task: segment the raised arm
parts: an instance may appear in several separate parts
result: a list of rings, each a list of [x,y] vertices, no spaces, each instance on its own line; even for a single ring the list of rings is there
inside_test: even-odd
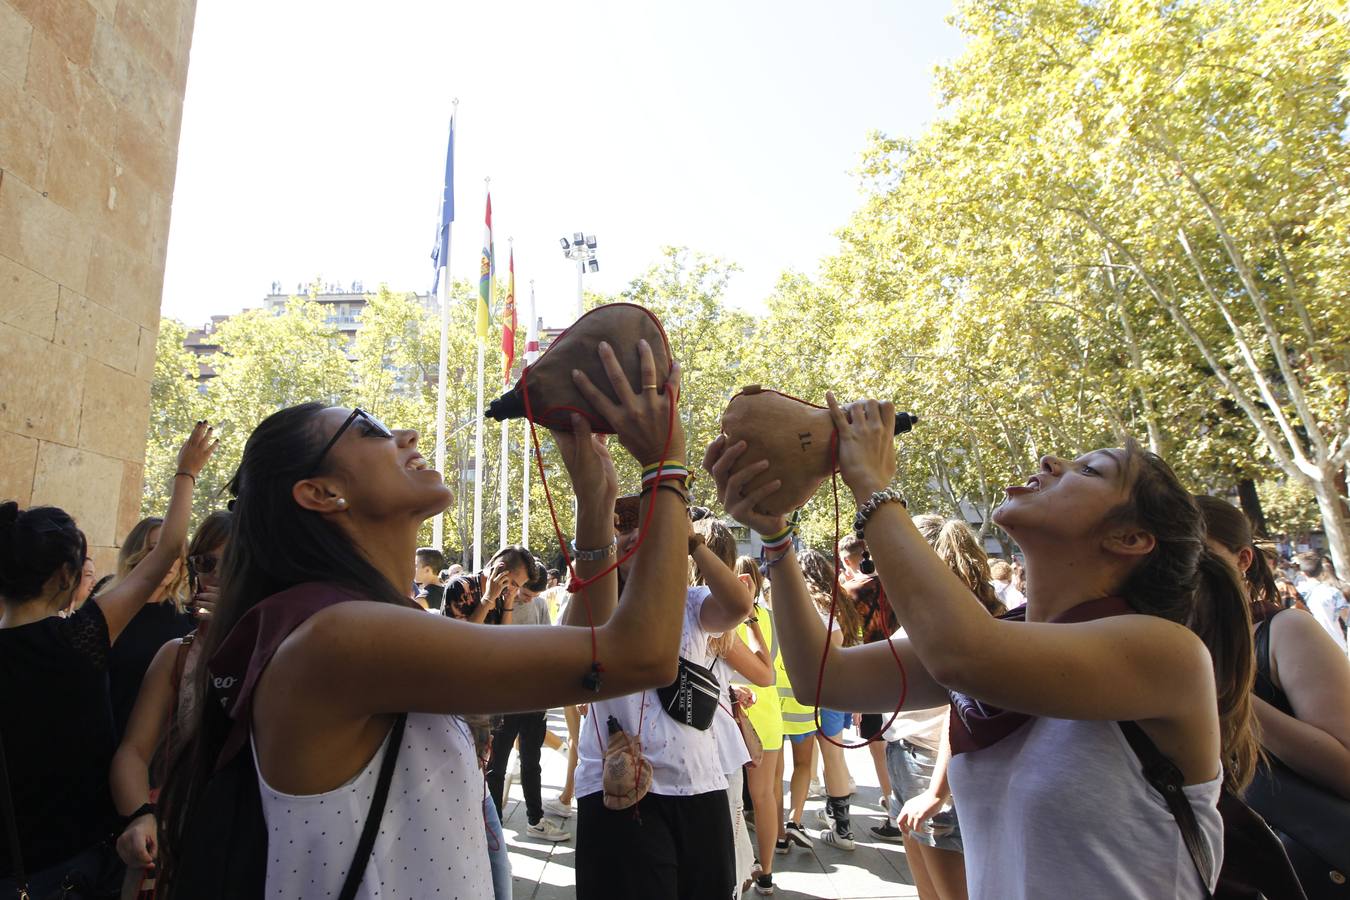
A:
[[[770,562],[769,578],[773,586],[773,606],[779,646],[794,694],[804,702],[814,702],[823,649],[829,637],[813,603],[794,551],[789,548],[781,558]],[[864,712],[893,712],[903,687],[894,657],[884,641],[847,648],[833,646],[828,654],[819,702],[826,707]],[[778,534],[787,523],[783,518],[766,516],[755,511],[756,503],[779,487],[774,480],[742,497],[741,488],[767,468],[767,461],[749,465],[735,475],[729,474],[745,448],[744,442],[729,446],[721,436],[708,447],[703,465],[717,484],[719,498],[730,516],[761,534]],[[948,693],[929,676],[906,640],[895,640],[895,648],[904,665],[907,681],[905,708],[914,709],[945,705]]]
[[[618,491],[617,475],[605,436],[592,434],[589,424],[584,417],[573,414],[571,433],[555,432],[555,440],[571,477],[578,502],[575,547],[589,555],[613,547],[614,552],[595,559],[574,559],[577,578],[584,581],[608,569],[617,561],[619,550],[616,543],[614,515]],[[615,569],[584,588],[580,595],[571,597],[563,624],[578,626],[601,625],[610,620],[618,601],[618,575]]]
[[[122,816],[129,815],[150,801],[149,768],[163,735],[163,726],[171,717],[175,693],[172,678],[175,658],[183,641],[176,639],[164,644],[155,655],[142,682],[121,743],[113,757],[110,769],[110,788],[117,813]],[[128,866],[145,867],[153,864],[157,855],[157,823],[154,814],[145,814],[127,825],[117,842],[118,854]]]
[[[755,652],[737,635],[725,657],[731,668],[752,684],[762,687],[773,686],[775,673],[762,653]]]
[[[95,598],[107,623],[110,640],[116,641],[121,631],[152,595],[181,553],[186,539],[196,479],[220,441],[213,438],[213,428],[202,421],[197,423],[180,449],[172,493],[156,545],[124,578]]]
[[[899,503],[882,503],[866,524],[866,539],[884,589],[921,662],[937,682],[1003,708],[1041,716],[1072,719],[1171,720],[1194,716],[1216,707],[1212,666],[1206,647],[1184,626],[1152,616],[1125,616],[1074,624],[1012,623],[991,618],[965,586],[927,544]],[[840,471],[859,505],[890,484],[895,472],[894,406],[869,400],[850,405],[851,420],[829,394],[830,409],[839,435]]]
[[[704,629],[713,635],[734,629],[747,619],[753,609],[753,595],[730,568],[711,550],[703,542],[695,542],[692,556],[704,578],[710,593],[701,607],[700,620]]]

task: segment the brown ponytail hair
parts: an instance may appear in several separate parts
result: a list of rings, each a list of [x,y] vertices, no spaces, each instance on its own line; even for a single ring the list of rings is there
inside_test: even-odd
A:
[[[1205,521],[1193,496],[1183,488],[1169,464],[1131,439],[1126,442],[1124,466],[1130,498],[1107,517],[1107,527],[1128,523],[1150,532],[1156,547],[1132,570],[1119,590],[1133,610],[1183,624],[1199,636],[1211,653],[1216,683],[1225,787],[1239,793],[1251,780],[1261,751],[1251,699],[1255,676],[1252,622],[1247,595],[1232,566],[1205,545]]]
[[[999,615],[1006,611],[993,588],[988,558],[977,537],[966,522],[959,519],[947,519],[935,513],[916,516],[913,521],[918,531],[940,557],[992,615]]]
[[[1204,520],[1207,537],[1237,556],[1243,549],[1250,549],[1252,560],[1243,575],[1255,616],[1259,609],[1263,615],[1282,608],[1280,596],[1268,558],[1255,544],[1251,522],[1243,511],[1222,499],[1206,495],[1196,495],[1195,500]]]

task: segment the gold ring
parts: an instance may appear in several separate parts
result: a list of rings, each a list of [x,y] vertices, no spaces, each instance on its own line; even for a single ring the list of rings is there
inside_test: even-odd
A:
[[[658,390],[660,385],[654,384],[648,385],[643,385],[643,391],[650,390]]]

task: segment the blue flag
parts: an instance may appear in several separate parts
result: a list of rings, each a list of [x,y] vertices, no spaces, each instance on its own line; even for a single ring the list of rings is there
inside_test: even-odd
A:
[[[454,117],[452,113],[446,159],[444,185],[436,241],[431,254],[435,272],[432,294],[437,291],[441,267],[449,265],[449,248],[450,226],[454,219]]]

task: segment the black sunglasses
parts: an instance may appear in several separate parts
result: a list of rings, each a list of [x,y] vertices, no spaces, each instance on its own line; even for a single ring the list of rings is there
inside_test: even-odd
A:
[[[358,419],[363,420],[366,430],[366,436],[378,437],[388,439],[393,439],[393,432],[375,417],[359,408],[354,408],[351,413],[317,455],[309,467],[310,472],[316,472],[326,455],[341,437]]]

